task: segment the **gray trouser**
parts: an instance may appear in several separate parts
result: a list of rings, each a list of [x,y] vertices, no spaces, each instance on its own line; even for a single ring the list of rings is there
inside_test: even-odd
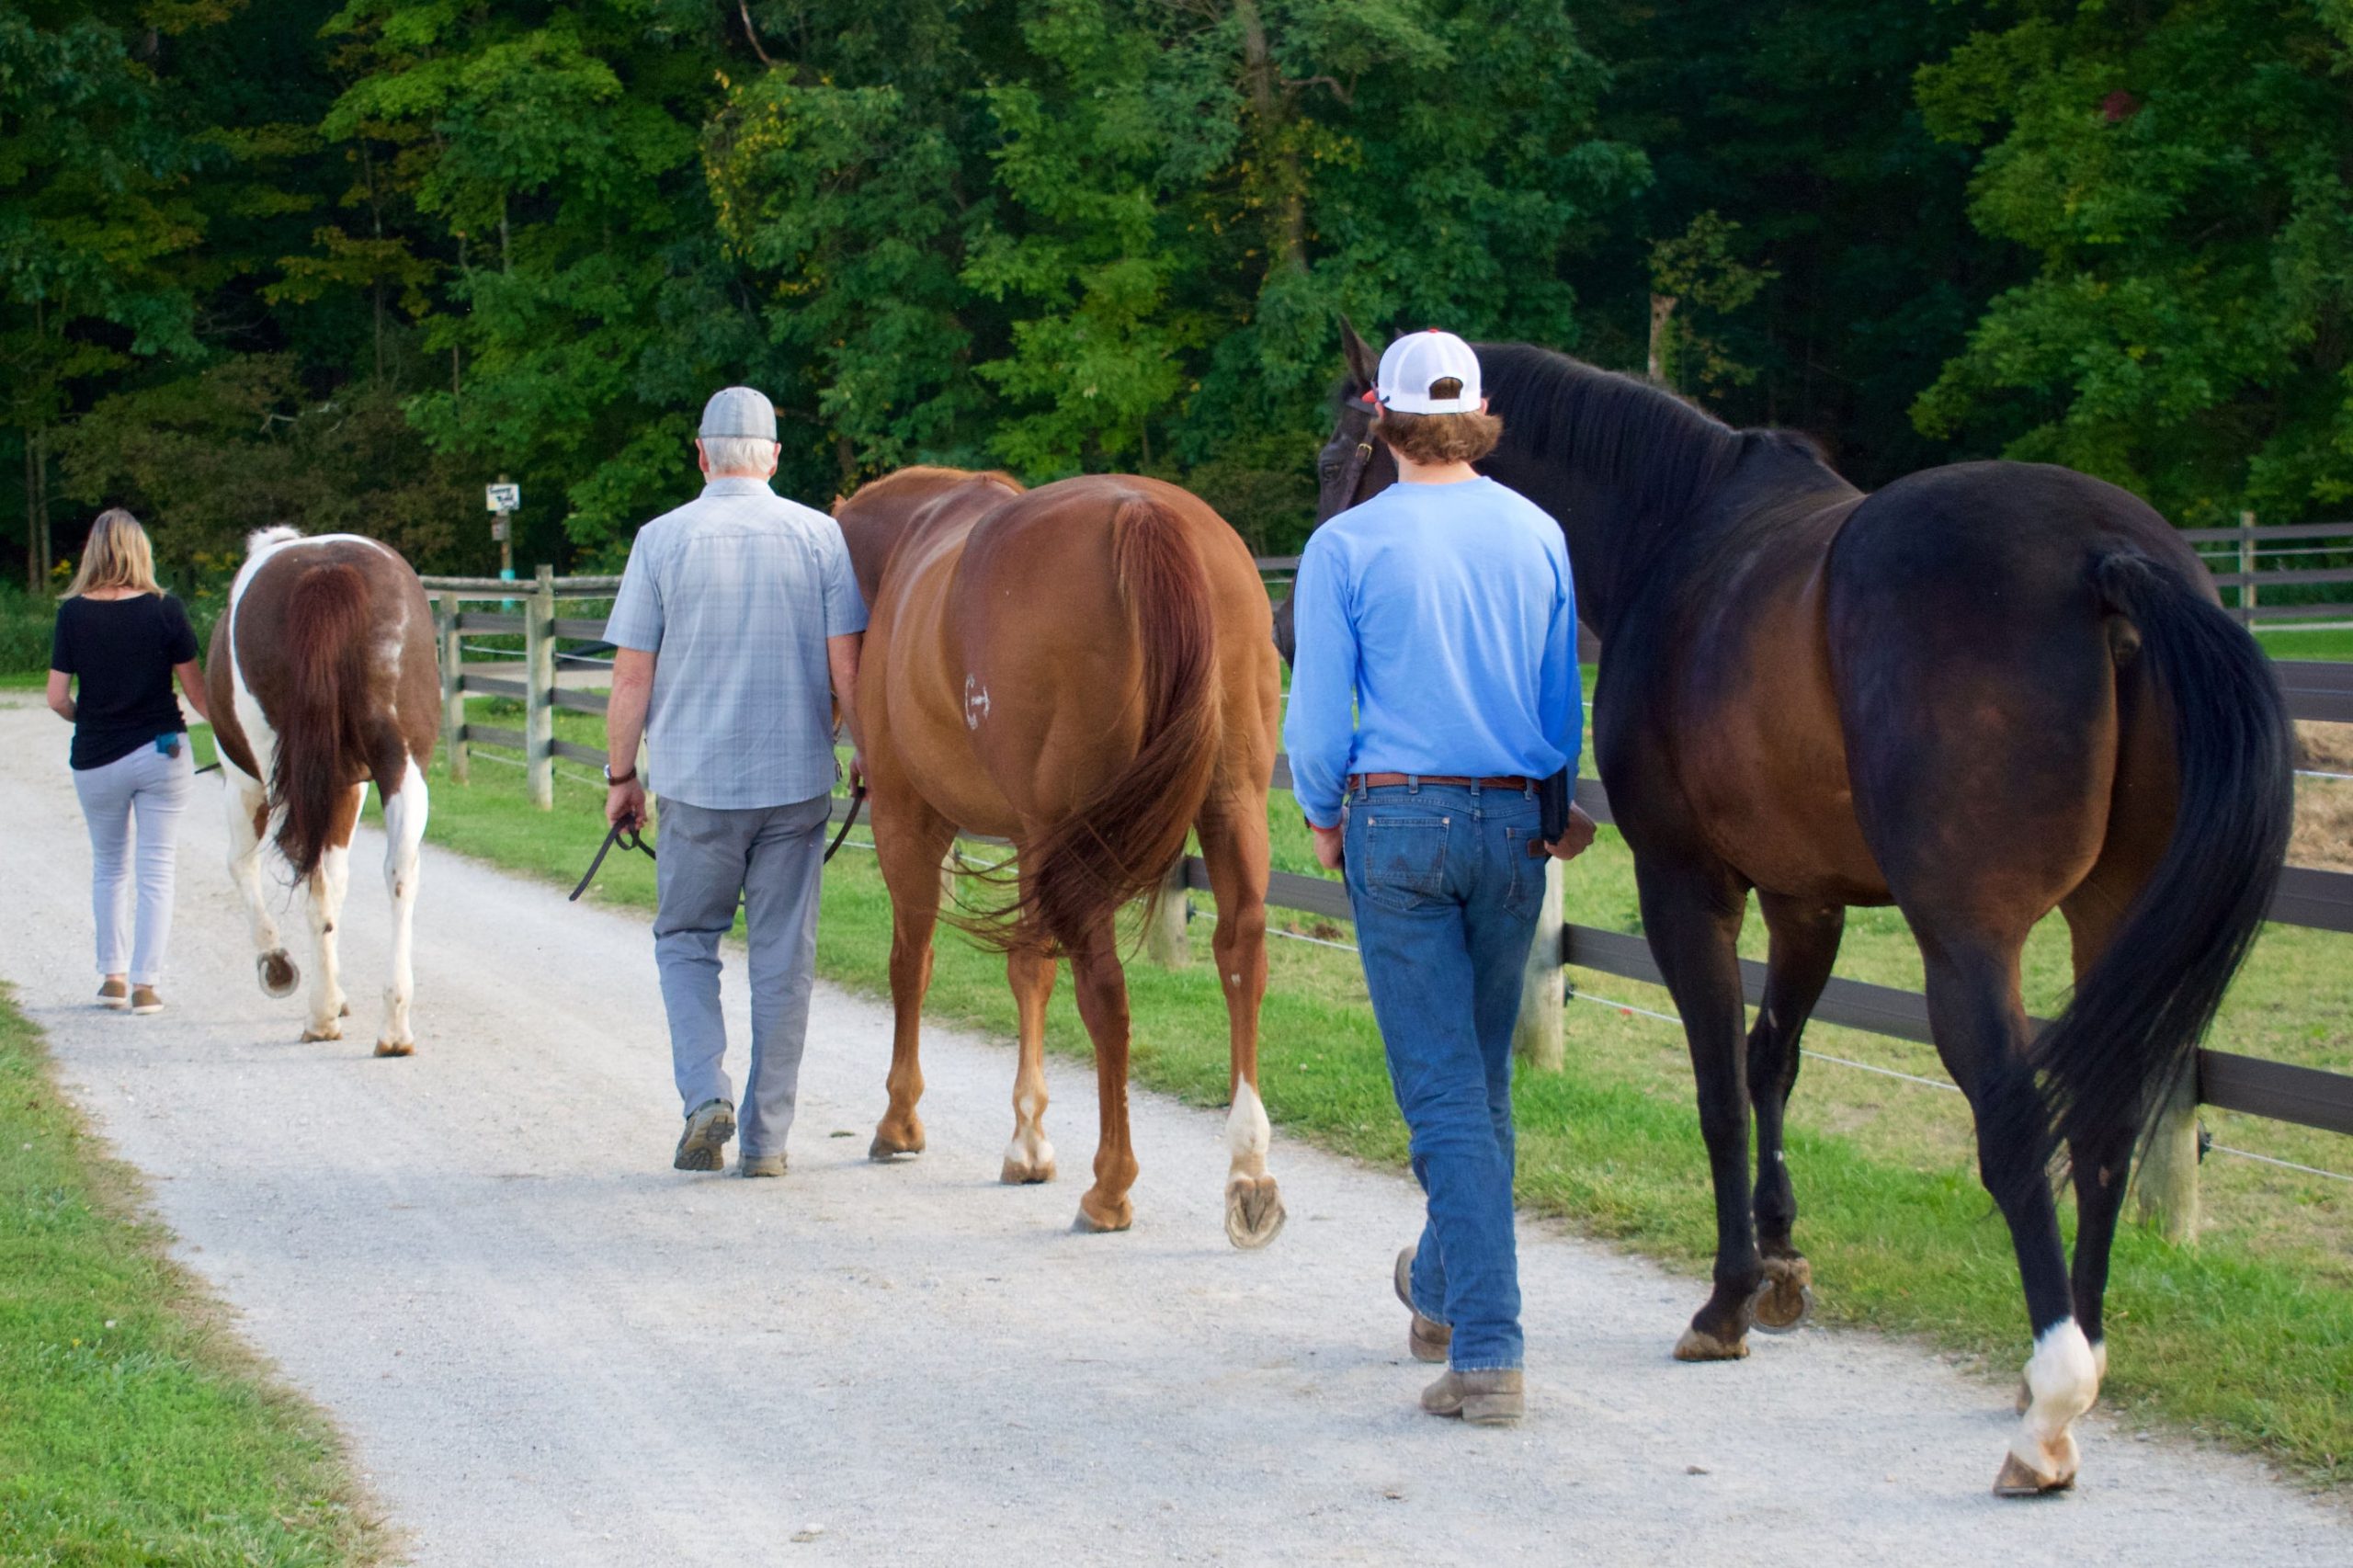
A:
[[[825,833],[830,812],[830,796],[772,808],[710,809],[665,799],[658,803],[656,956],[671,1040],[676,1085],[686,1112],[712,1098],[736,1102],[742,1157],[781,1153],[792,1119],[810,1003]],[[726,1040],[720,994],[720,941],[733,925],[740,892],[745,917],[751,1004],[751,1052],[743,1097],[738,1101],[724,1066]]]
[[[154,985],[160,981],[171,929],[175,887],[176,848],[180,816],[190,792],[193,766],[188,741],[182,734],[175,756],[161,755],[151,743],[109,764],[73,773],[91,842],[97,968],[101,975],[127,972],[131,984]],[[132,821],[136,817],[136,925],[132,923]]]

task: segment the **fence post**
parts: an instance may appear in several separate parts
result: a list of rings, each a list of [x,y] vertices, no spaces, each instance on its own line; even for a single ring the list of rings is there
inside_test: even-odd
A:
[[[2244,510],[2240,515],[2239,551],[2239,572],[2247,579],[2239,589],[2238,603],[2242,622],[2250,626],[2255,622],[2258,591],[2252,579],[2256,568],[2256,516],[2252,510]]]
[[[528,788],[531,803],[541,809],[552,808],[552,691],[555,684],[552,626],[554,601],[551,567],[542,564],[538,568],[536,590],[525,603],[526,706],[526,755]]]
[[[1156,964],[1171,968],[1182,967],[1189,961],[1188,929],[1188,899],[1186,858],[1181,852],[1160,885],[1157,900],[1148,919],[1145,946],[1148,958]]]
[[[465,699],[462,685],[462,653],[460,625],[462,599],[455,590],[446,590],[437,596],[440,608],[440,679],[443,709],[442,724],[444,752],[451,781],[463,784],[470,780],[470,745],[465,736]]]
[[[2198,1102],[2199,1098],[2198,1069],[2195,1059],[2179,1075],[2154,1124],[2137,1176],[2138,1214],[2143,1223],[2158,1232],[2169,1244],[2194,1245],[2200,1215]]]
[[[1524,975],[1521,1006],[1514,1037],[1514,1050],[1521,1062],[1539,1070],[1558,1071],[1564,1063],[1564,1015],[1566,998],[1563,970],[1563,863],[1547,855],[1543,862],[1544,891]]]

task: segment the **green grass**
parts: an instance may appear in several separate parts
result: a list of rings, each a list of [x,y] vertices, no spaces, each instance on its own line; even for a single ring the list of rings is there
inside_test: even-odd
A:
[[[277,1386],[233,1338],[201,1286],[164,1257],[161,1227],[140,1217],[134,1175],[105,1157],[53,1084],[38,1032],[0,992],[0,1563],[335,1565],[376,1561],[385,1543],[359,1506],[325,1420]]]
[[[2267,628],[2257,631],[2257,639],[2274,659],[2353,661],[2353,630],[2333,630]]]
[[[2112,1364],[2103,1403],[2272,1455],[2331,1487],[2353,1483],[2353,1187],[2216,1154],[2203,1168],[2207,1221],[2199,1247],[2179,1250],[2130,1225],[2118,1246],[2109,1309]],[[1823,1320],[1895,1330],[1983,1358],[2006,1391],[2026,1352],[2026,1325],[2006,1232],[1975,1179],[1966,1109],[1959,1096],[1811,1061],[1793,1103],[1789,1155],[1799,1185],[1801,1241],[1814,1261]],[[1580,1001],[1570,1004],[1568,1065],[1560,1074],[1523,1074],[1518,1086],[1522,1208],[1652,1255],[1693,1276],[1688,1308],[1659,1314],[1661,1353],[1701,1299],[1713,1221],[1680,1030],[1632,1011]],[[1403,1165],[1405,1145],[1356,960],[1346,952],[1276,940],[1264,1018],[1263,1091],[1282,1132],[1389,1167]],[[2215,1032],[2218,1046],[2281,1060],[2353,1070],[2353,969],[2344,937],[2275,926],[2259,945]],[[555,812],[529,809],[519,770],[477,747],[472,785],[452,785],[437,765],[431,836],[437,843],[569,888],[602,836],[601,790],[584,769],[559,764]],[[1222,1103],[1226,1085],[1223,1003],[1206,963],[1167,971],[1140,961],[1130,968],[1137,1081],[1206,1106]],[[886,994],[890,907],[870,858],[848,847],[829,869],[818,964],[835,982]],[[1001,961],[943,931],[928,1015],[1006,1037],[1015,1025]],[[1634,929],[1631,858],[1608,830],[1570,873],[1571,918],[1596,926]],[[1893,911],[1855,911],[1839,972],[1916,988],[1919,956]],[[2333,1168],[2353,1168],[2353,1146],[2342,1138],[2208,1109],[2205,1119],[2222,1143]],[[1941,1073],[1927,1047],[1824,1027],[1809,1033],[1811,1049],[1934,1078]],[[654,903],[653,866],[641,857],[608,857],[591,898],[641,909]],[[2063,938],[2055,927],[2038,932],[2028,963],[2029,1003],[2055,1008],[2065,987]],[[1285,796],[1271,808],[1278,865],[1310,871],[1307,841]],[[1089,1051],[1064,985],[1050,1011],[1049,1043],[1062,1057],[1083,1060]],[[1615,1001],[1670,1012],[1659,989],[1573,970],[1572,979]],[[1343,940],[1348,931],[1277,911],[1278,922]],[[558,714],[560,732],[594,744],[596,722]],[[1744,948],[1761,954],[1762,930],[1752,921]]]

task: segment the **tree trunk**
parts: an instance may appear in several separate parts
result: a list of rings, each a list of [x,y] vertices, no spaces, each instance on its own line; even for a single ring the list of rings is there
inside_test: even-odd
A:
[[[24,429],[25,457],[26,572],[28,591],[38,597],[47,591],[51,551],[47,477],[47,426],[28,426]]]
[[[1679,301],[1678,297],[1654,293],[1650,296],[1650,324],[1647,366],[1648,378],[1661,386],[1671,386],[1669,358],[1672,316]]]
[[[1303,182],[1295,149],[1283,143],[1285,106],[1258,0],[1236,0],[1234,14],[1241,27],[1245,85],[1253,108],[1261,178],[1274,184],[1267,205],[1275,216],[1269,250],[1279,264],[1303,272],[1306,268],[1306,225]]]

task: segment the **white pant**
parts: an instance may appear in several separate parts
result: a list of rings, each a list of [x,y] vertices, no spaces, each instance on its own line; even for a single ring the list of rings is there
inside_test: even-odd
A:
[[[159,982],[170,933],[174,899],[176,846],[180,816],[190,791],[194,767],[188,737],[180,735],[176,756],[165,756],[149,743],[112,763],[95,768],[74,770],[74,777],[91,841],[97,967],[101,976],[125,971],[126,948],[131,949],[128,970],[131,984],[152,986]],[[135,944],[131,937],[131,820],[136,815],[137,909]]]

